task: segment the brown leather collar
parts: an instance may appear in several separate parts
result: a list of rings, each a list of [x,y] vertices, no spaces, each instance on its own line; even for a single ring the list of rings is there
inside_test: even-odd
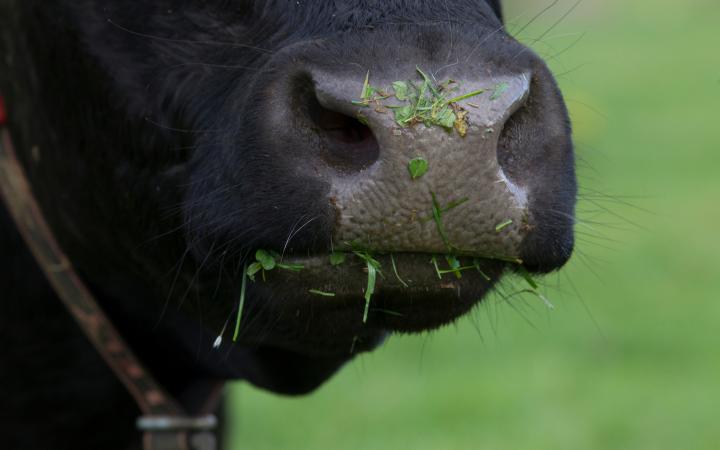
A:
[[[143,445],[145,450],[215,450],[216,446],[214,432],[218,420],[211,414],[196,417],[189,417],[181,406],[161,387],[133,353],[98,304],[59,245],[45,219],[14,149],[7,123],[7,112],[1,95],[0,97],[0,197],[5,203],[22,237],[56,293],[101,356],[132,397],[144,415],[137,419],[137,429],[143,433]]]

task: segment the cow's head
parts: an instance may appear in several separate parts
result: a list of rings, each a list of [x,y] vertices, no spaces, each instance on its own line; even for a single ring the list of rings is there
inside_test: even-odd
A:
[[[94,132],[117,137],[102,142],[134,163],[110,173],[122,180],[137,179],[131,204],[122,203],[123,210],[143,213],[128,245],[118,250],[141,260],[161,305],[172,285],[170,304],[181,303],[191,317],[203,310],[204,351],[210,352],[214,337],[224,329],[224,340],[217,351],[233,373],[279,391],[298,392],[312,388],[354,353],[374,348],[389,332],[426,330],[451,322],[480,302],[503,273],[519,268],[544,273],[561,267],[572,253],[576,181],[568,115],[556,83],[541,59],[506,33],[495,1],[246,1],[154,2],[136,7],[114,2],[79,2],[61,25],[71,30],[75,52],[91,75],[77,74],[93,95],[92,105],[109,104],[98,116],[85,119]],[[242,291],[244,300],[236,345],[231,342]],[[173,265],[172,276],[150,279],[159,266],[166,274]],[[254,281],[246,280],[247,269],[255,270]],[[148,171],[133,173],[146,160]],[[268,270],[258,270],[256,254]],[[236,368],[252,360],[252,370]]]

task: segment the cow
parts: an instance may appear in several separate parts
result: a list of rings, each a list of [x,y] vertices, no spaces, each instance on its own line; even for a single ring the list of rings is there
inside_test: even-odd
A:
[[[239,0],[235,1],[5,0],[0,5],[0,96],[4,100],[8,129],[36,199],[57,241],[106,314],[148,370],[188,411],[198,410],[221,380],[241,380],[282,395],[310,393],[357,355],[375,349],[392,333],[429,331],[454,321],[480,303],[504,273],[542,274],[561,268],[572,254],[576,183],[570,122],[560,91],[544,61],[505,31],[499,0]],[[0,205],[0,434],[7,449],[131,449],[142,445],[135,424],[138,407],[82,333],[33,259],[6,208]]]

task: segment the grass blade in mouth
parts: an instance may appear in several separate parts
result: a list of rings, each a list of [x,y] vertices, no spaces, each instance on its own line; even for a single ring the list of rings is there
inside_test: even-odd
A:
[[[368,278],[367,287],[365,293],[365,306],[363,316],[363,323],[366,323],[369,311],[370,301],[375,290],[376,281],[378,272],[382,277],[382,272],[380,271],[381,263],[372,257],[368,252],[362,251],[354,251],[353,253],[365,261],[368,269]]]
[[[386,314],[397,317],[404,317],[404,314],[400,313],[399,312],[385,309],[378,308],[374,308],[373,311],[374,311]]]
[[[247,263],[244,264],[242,275],[241,292],[240,297],[238,302],[238,306],[236,322],[232,340],[234,342],[236,342],[239,333],[241,320],[244,307],[246,290],[246,285],[248,276],[247,273],[248,267]]]
[[[396,277],[401,284],[406,288],[408,287],[408,284],[399,276],[397,268],[394,257],[392,254],[390,256],[393,270]]]
[[[433,265],[435,269],[438,279],[442,280],[442,274],[437,263],[437,259],[436,256],[433,256],[431,260],[431,262]]]
[[[490,282],[491,278],[480,268],[480,263],[478,259],[477,258],[473,260],[473,265],[480,274],[486,281]]]
[[[297,272],[305,268],[302,264],[297,264],[285,263],[279,262],[282,260],[281,255],[274,251],[268,250],[260,249],[256,251],[256,261],[247,266],[245,270],[246,275],[253,281],[255,281],[255,275],[262,270],[262,275],[263,281],[266,281],[265,273],[277,268]]]
[[[368,279],[367,286],[365,294],[365,306],[363,316],[363,323],[366,323],[369,311],[369,307],[371,299],[375,289],[376,279],[377,270],[374,264],[367,260],[368,275]]]
[[[336,294],[335,293],[323,291],[315,289],[311,289],[310,288],[309,293],[316,295],[327,297],[335,297]]]
[[[527,270],[521,265],[519,265],[517,269],[518,272],[524,279],[532,289],[536,290],[540,287],[539,286],[536,281],[535,281]]]
[[[455,274],[455,275],[457,279],[461,279],[462,278],[461,271],[459,270],[461,266],[460,262],[455,256],[451,255],[446,255],[446,260],[450,268],[450,271]]]
[[[304,269],[304,265],[300,264],[295,264],[277,263],[277,267],[281,269],[289,270],[290,271],[297,272],[303,269]]]
[[[530,287],[529,289],[525,289],[519,292],[529,293],[535,296],[541,300],[549,310],[554,310],[555,308],[553,304],[549,300],[549,299],[540,292],[538,283],[534,280],[530,273],[520,264],[517,270],[519,274],[523,277],[526,282]]]

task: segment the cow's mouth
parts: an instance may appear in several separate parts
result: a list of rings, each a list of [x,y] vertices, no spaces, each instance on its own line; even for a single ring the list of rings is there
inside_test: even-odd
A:
[[[363,252],[349,252],[331,262],[330,255],[299,257],[286,256],[278,266],[269,271],[259,271],[254,276],[253,291],[274,291],[274,298],[283,297],[284,306],[334,317],[342,316],[344,330],[357,334],[370,330],[417,332],[435,328],[452,321],[468,311],[485,296],[502,274],[508,262],[492,259],[418,253],[377,254],[371,256]]]

